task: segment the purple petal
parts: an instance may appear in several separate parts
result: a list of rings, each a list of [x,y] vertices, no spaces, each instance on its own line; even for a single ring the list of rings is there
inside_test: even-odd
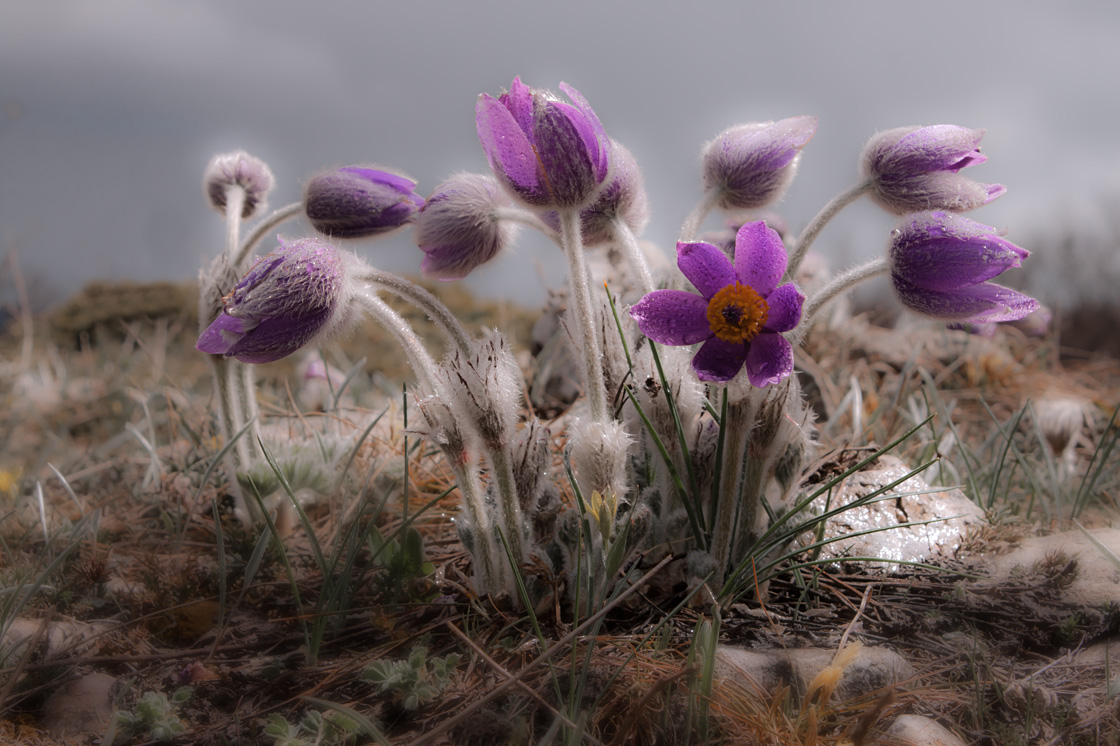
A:
[[[793,329],[800,321],[803,302],[805,298],[794,283],[786,283],[775,290],[766,300],[769,310],[764,329],[775,332],[784,332]]]
[[[1000,185],[991,185],[972,180],[960,174],[949,171],[936,171],[910,175],[886,175],[879,177],[873,188],[872,195],[881,205],[898,214],[932,210],[947,210],[955,212],[963,212],[977,208],[995,199],[1005,191]]]
[[[725,254],[717,246],[704,242],[682,243],[677,244],[678,266],[685,276],[705,298],[709,299],[718,292],[736,281],[735,270]]]
[[[534,135],[533,131],[534,115],[534,100],[532,88],[522,83],[519,76],[512,81],[508,94],[502,97],[502,101],[519,127],[532,144]]]
[[[952,292],[938,291],[921,288],[892,273],[892,284],[899,299],[907,308],[921,314],[944,320],[967,322],[1001,322],[1021,319],[1039,307],[1038,302],[1030,297],[1005,287],[988,282]]]
[[[763,220],[745,223],[739,230],[736,237],[735,269],[740,282],[751,287],[763,297],[767,297],[774,291],[786,270],[788,258],[784,244],[777,232],[767,226]]]
[[[755,151],[753,167],[761,169],[776,170],[788,165],[815,134],[817,127],[817,118],[813,116],[797,116],[778,121],[764,127],[739,143],[728,143],[733,147],[737,144],[740,151]]]
[[[476,107],[476,124],[479,138],[491,167],[497,176],[527,201],[541,200],[545,193],[540,167],[532,144],[508,108],[500,101],[482,93]]]
[[[750,342],[746,358],[746,363],[748,379],[752,385],[761,388],[777,382],[793,372],[793,353],[791,343],[779,334],[764,332]]]
[[[999,184],[987,184],[987,197],[984,204],[988,204],[996,199],[1006,193],[1007,189],[1006,186]]]
[[[676,290],[655,290],[645,296],[629,310],[631,315],[638,323],[640,330],[649,338],[659,343],[673,345],[689,345],[706,339],[712,334],[706,316],[708,301],[693,293]]]
[[[294,353],[310,341],[329,321],[334,311],[334,307],[315,309],[310,313],[303,309],[298,309],[298,316],[286,316],[278,315],[267,318],[236,342],[224,353],[226,357],[234,357],[242,362],[257,364],[275,361]]]
[[[498,240],[490,240],[491,236],[480,236],[478,241],[456,245],[420,246],[426,255],[421,264],[421,270],[425,276],[444,281],[462,279],[475,269],[494,258],[502,247]]]
[[[378,169],[356,166],[337,169],[342,172],[354,174],[372,183],[387,185],[405,196],[411,196],[417,183],[405,177]]]
[[[747,357],[747,344],[728,342],[712,336],[699,348],[692,361],[692,366],[697,375],[701,380],[712,381],[727,381],[735,377],[742,368]]]
[[[962,168],[984,162],[987,158],[979,153],[978,148],[985,131],[981,129],[976,130],[955,125],[934,125],[916,129],[899,139],[883,163],[884,171],[891,173],[913,173],[937,171],[957,171]]]
[[[544,108],[536,127],[536,155],[539,160],[551,198],[549,204],[561,207],[581,207],[598,191],[600,183],[595,162],[600,148],[586,119],[572,105],[561,102],[550,101]],[[587,144],[589,138],[592,143],[590,149]]]
[[[597,181],[602,182],[607,176],[610,166],[610,142],[605,130],[598,117],[590,105],[578,90],[561,81],[559,87],[568,97],[583,116],[587,123],[597,145],[593,148],[589,141],[588,150],[593,153],[593,163],[595,167]]]
[[[200,336],[196,344],[196,349],[205,353],[220,355],[225,355],[230,348],[247,333],[242,319],[235,318],[223,312],[216,318]]]
[[[1009,268],[1018,267],[1029,252],[999,236],[994,228],[960,216],[939,212],[914,214],[903,223],[892,240],[889,252],[892,273],[918,287],[939,291],[955,291],[994,278]]]

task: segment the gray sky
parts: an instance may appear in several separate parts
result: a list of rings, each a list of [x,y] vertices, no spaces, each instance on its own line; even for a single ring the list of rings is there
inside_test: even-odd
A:
[[[298,199],[303,182],[320,168],[363,162],[397,167],[418,179],[422,195],[454,171],[487,169],[473,126],[477,94],[496,93],[518,73],[531,85],[553,88],[563,79],[586,95],[611,135],[629,146],[643,168],[654,214],[645,237],[670,250],[681,222],[699,195],[698,153],[703,142],[734,123],[806,114],[819,116],[819,132],[804,151],[799,175],[780,210],[793,229],[801,228],[824,202],[854,181],[859,150],[874,130],[910,124],[953,123],[988,129],[983,146],[991,161],[971,171],[975,179],[1007,184],[1009,194],[969,216],[1002,228],[1021,243],[1050,216],[1083,209],[1120,184],[1120,2],[709,2],[578,0],[551,4],[528,2],[379,2],[79,0],[0,0],[0,253],[17,246],[24,272],[46,288],[68,293],[92,278],[186,279],[221,246],[222,222],[202,201],[200,175],[213,152],[241,148],[269,162],[277,179],[273,207]],[[538,265],[559,285],[563,263],[551,245],[524,234],[516,249],[467,280],[480,293],[531,303],[542,295]],[[893,219],[861,201],[830,225],[815,247],[842,262],[882,251]],[[417,273],[421,254],[406,234],[352,247],[382,268]],[[289,236],[308,230],[293,223]]]

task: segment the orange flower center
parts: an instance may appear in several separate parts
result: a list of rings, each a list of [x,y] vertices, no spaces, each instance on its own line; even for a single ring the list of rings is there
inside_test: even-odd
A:
[[[734,343],[748,343],[760,332],[768,317],[769,307],[765,299],[749,286],[736,282],[723,288],[712,297],[709,303],[706,315],[712,333],[721,340]]]

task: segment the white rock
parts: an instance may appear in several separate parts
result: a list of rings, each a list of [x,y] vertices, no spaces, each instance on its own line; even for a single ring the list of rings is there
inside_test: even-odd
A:
[[[899,527],[834,542],[825,546],[821,553],[821,558],[874,557],[886,560],[920,562],[955,556],[969,528],[982,525],[986,521],[983,510],[958,489],[931,488],[920,476],[912,476],[874,499],[871,503],[845,511],[827,522],[824,539],[836,538],[871,529],[893,526]],[[848,477],[832,495],[829,505],[833,508],[845,505],[901,479],[912,471],[898,458],[884,454],[866,469]],[[899,566],[892,563],[858,563],[886,571],[895,571]],[[823,508],[827,497],[823,494],[818,500],[818,507]],[[901,524],[933,520],[934,522],[908,526]]]
[[[931,719],[915,715],[901,715],[895,719],[887,733],[907,746],[965,746],[965,742],[943,726]]]

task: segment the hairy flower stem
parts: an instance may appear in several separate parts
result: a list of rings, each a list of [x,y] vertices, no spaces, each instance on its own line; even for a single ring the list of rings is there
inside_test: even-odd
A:
[[[683,223],[678,241],[693,241],[697,238],[701,224],[707,216],[716,205],[719,198],[719,190],[712,189],[707,192],[703,198],[696,206]]]
[[[303,210],[303,202],[297,202],[278,209],[258,222],[246,239],[241,243],[235,255],[232,256],[234,266],[239,268],[246,260],[266,234],[285,221],[300,214]]]
[[[480,588],[494,589],[502,587],[501,556],[492,528],[491,512],[486,503],[477,464],[472,459],[448,452],[445,448],[444,454],[458,482],[469,521],[476,532],[476,543]],[[438,366],[410,325],[395,311],[373,293],[367,293],[359,296],[366,310],[394,336],[404,349],[411,365],[419,380],[442,401],[450,403],[452,399],[446,391],[439,375]],[[512,468],[503,450],[487,448],[501,500],[498,515],[499,523],[506,532],[515,556],[521,561],[525,560],[521,514],[513,481]],[[514,512],[507,509],[511,504]]]
[[[226,203],[225,207],[226,227],[226,252],[236,273],[240,275],[240,269],[237,257],[241,224],[241,216],[244,206],[245,196],[245,188],[233,183],[226,188]]]
[[[642,294],[647,294],[655,290],[653,278],[645,255],[638,242],[637,238],[626,222],[616,215],[612,220],[612,230],[617,243],[623,250],[630,265],[633,278]]]
[[[583,249],[579,211],[572,209],[559,211],[560,223],[560,241],[568,262],[568,276],[574,324],[573,332],[583,357],[587,396],[592,422],[605,422],[611,419],[605,388],[605,381],[600,353],[602,346],[597,334],[594,311],[591,300],[588,272]]]
[[[500,518],[511,552],[517,563],[528,562],[529,558],[526,548],[527,534],[524,517],[518,498],[512,463],[508,454],[508,448],[487,446],[487,455],[491,465],[492,475],[498,494],[501,505]]]
[[[806,301],[803,307],[800,322],[787,336],[794,344],[800,342],[812,325],[815,314],[838,296],[849,291],[859,284],[889,271],[889,263],[887,257],[880,257],[844,272],[834,278],[823,288]]]
[[[438,395],[442,394],[439,379],[438,366],[408,322],[373,292],[366,292],[357,296],[366,311],[393,335],[404,350],[410,364],[420,383],[428,387]]]
[[[846,206],[857,199],[872,188],[875,181],[868,179],[853,186],[836,196],[819,211],[802,232],[798,238],[790,257],[787,267],[786,277],[791,278],[795,275],[810,247],[826,224]]]
[[[418,285],[391,273],[371,268],[364,271],[356,279],[365,281],[390,291],[423,310],[448,336],[463,355],[472,355],[474,347],[469,336],[463,327],[447,307],[428,291]]]
[[[742,398],[729,401],[727,415],[721,426],[725,437],[718,496],[712,517],[713,533],[711,547],[712,556],[716,563],[716,573],[711,582],[712,587],[718,588],[722,585],[730,560],[736,522],[736,509],[742,510],[747,506],[738,506],[745,466],[745,460],[751,437],[751,429],[757,410],[757,395],[752,391]]]
[[[235,513],[244,524],[250,525],[259,517],[257,508],[244,498],[237,475],[247,469],[256,455],[259,435],[259,411],[255,395],[254,374],[250,367],[236,360],[212,354],[209,359],[218,401],[220,430],[227,443],[249,423],[250,427],[227,453],[226,460],[230,491],[235,501]],[[216,258],[209,272],[204,272],[200,286],[200,323],[204,329],[211,321],[215,311],[220,311],[220,299],[232,288],[220,287],[224,281],[235,281],[242,269],[235,263],[245,196],[244,188],[235,184],[227,187],[225,208],[226,226],[226,243],[222,257]]]

